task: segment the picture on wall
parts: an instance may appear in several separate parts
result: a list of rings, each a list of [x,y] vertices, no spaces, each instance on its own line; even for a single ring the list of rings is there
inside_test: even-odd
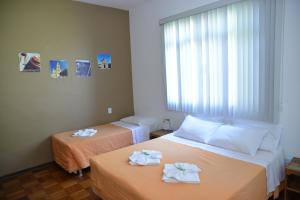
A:
[[[97,55],[97,59],[98,67],[101,69],[110,69],[112,68],[111,63],[111,54],[99,54]]]
[[[65,60],[51,60],[49,61],[50,69],[50,74],[51,78],[59,78],[66,77],[68,74],[68,62]]]
[[[40,62],[40,54],[38,53],[28,53],[22,52],[18,54],[19,58],[19,67],[21,72],[40,72],[41,65]]]
[[[91,64],[89,60],[77,60],[75,61],[76,67],[76,76],[83,77],[90,77],[91,75]]]

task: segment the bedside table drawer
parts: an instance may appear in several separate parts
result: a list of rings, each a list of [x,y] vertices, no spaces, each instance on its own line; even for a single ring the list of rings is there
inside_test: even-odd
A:
[[[298,158],[293,158],[291,162],[287,165],[285,171],[286,171],[285,188],[285,200],[287,200],[300,199],[300,159]]]
[[[292,191],[297,192],[300,194],[300,177],[295,175],[288,175],[287,189]]]

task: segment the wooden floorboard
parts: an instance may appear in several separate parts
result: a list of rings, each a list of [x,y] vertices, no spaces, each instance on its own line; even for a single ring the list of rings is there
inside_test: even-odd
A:
[[[87,169],[83,171],[83,177],[74,174],[70,174],[65,171],[55,163],[51,163],[44,166],[37,168],[24,171],[15,175],[14,175],[0,179],[0,200],[68,200],[66,199],[75,200],[102,200],[94,194],[91,187],[90,171]],[[279,199],[283,200],[283,195],[281,194]]]
[[[53,163],[51,163],[39,169],[33,169],[8,177],[2,178],[0,181],[0,199],[7,200],[64,200],[68,199],[79,200],[101,200],[93,192],[91,186],[90,174],[89,170],[84,170],[84,173],[82,177],[80,177],[74,174],[70,174],[65,171],[57,165]]]

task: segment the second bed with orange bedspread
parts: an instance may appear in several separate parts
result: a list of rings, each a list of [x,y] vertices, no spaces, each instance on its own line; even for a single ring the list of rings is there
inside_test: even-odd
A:
[[[68,172],[75,172],[82,169],[90,166],[89,159],[93,156],[110,151],[131,145],[132,143],[132,134],[130,129],[125,128],[111,124],[99,125],[101,126],[91,127],[97,130],[97,132],[94,136],[88,137],[73,137],[72,135],[74,131],[70,131],[56,134],[52,136],[52,148],[53,152],[54,160]]]

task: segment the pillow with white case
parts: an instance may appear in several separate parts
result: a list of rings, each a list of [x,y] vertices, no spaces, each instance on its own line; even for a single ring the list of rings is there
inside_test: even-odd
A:
[[[155,131],[159,129],[159,120],[158,120],[155,118],[149,117],[145,117],[134,115],[135,116],[131,116],[120,119],[120,121],[127,123],[128,123],[141,126],[145,126],[149,127],[150,131]]]
[[[267,131],[269,132],[265,135],[259,148],[259,150],[263,150],[267,151],[274,152],[277,150],[280,143],[282,132],[282,128],[280,125],[263,122],[252,121],[246,120],[236,120],[234,124],[237,126],[242,127],[246,127],[261,128],[269,130]]]
[[[205,141],[223,124],[214,122],[202,120],[198,118],[188,115],[183,122],[180,127],[174,134],[175,136],[187,139],[192,140],[203,143],[207,142]]]
[[[138,125],[140,125],[141,121],[141,118],[136,116],[131,116],[127,117],[120,119],[120,121],[133,124]]]
[[[253,156],[255,155],[262,141],[263,137],[267,134],[268,130],[266,129],[249,128],[245,128],[227,125],[223,125],[217,129],[215,133],[211,136],[207,142],[207,144],[219,147],[230,150],[252,155]]]

